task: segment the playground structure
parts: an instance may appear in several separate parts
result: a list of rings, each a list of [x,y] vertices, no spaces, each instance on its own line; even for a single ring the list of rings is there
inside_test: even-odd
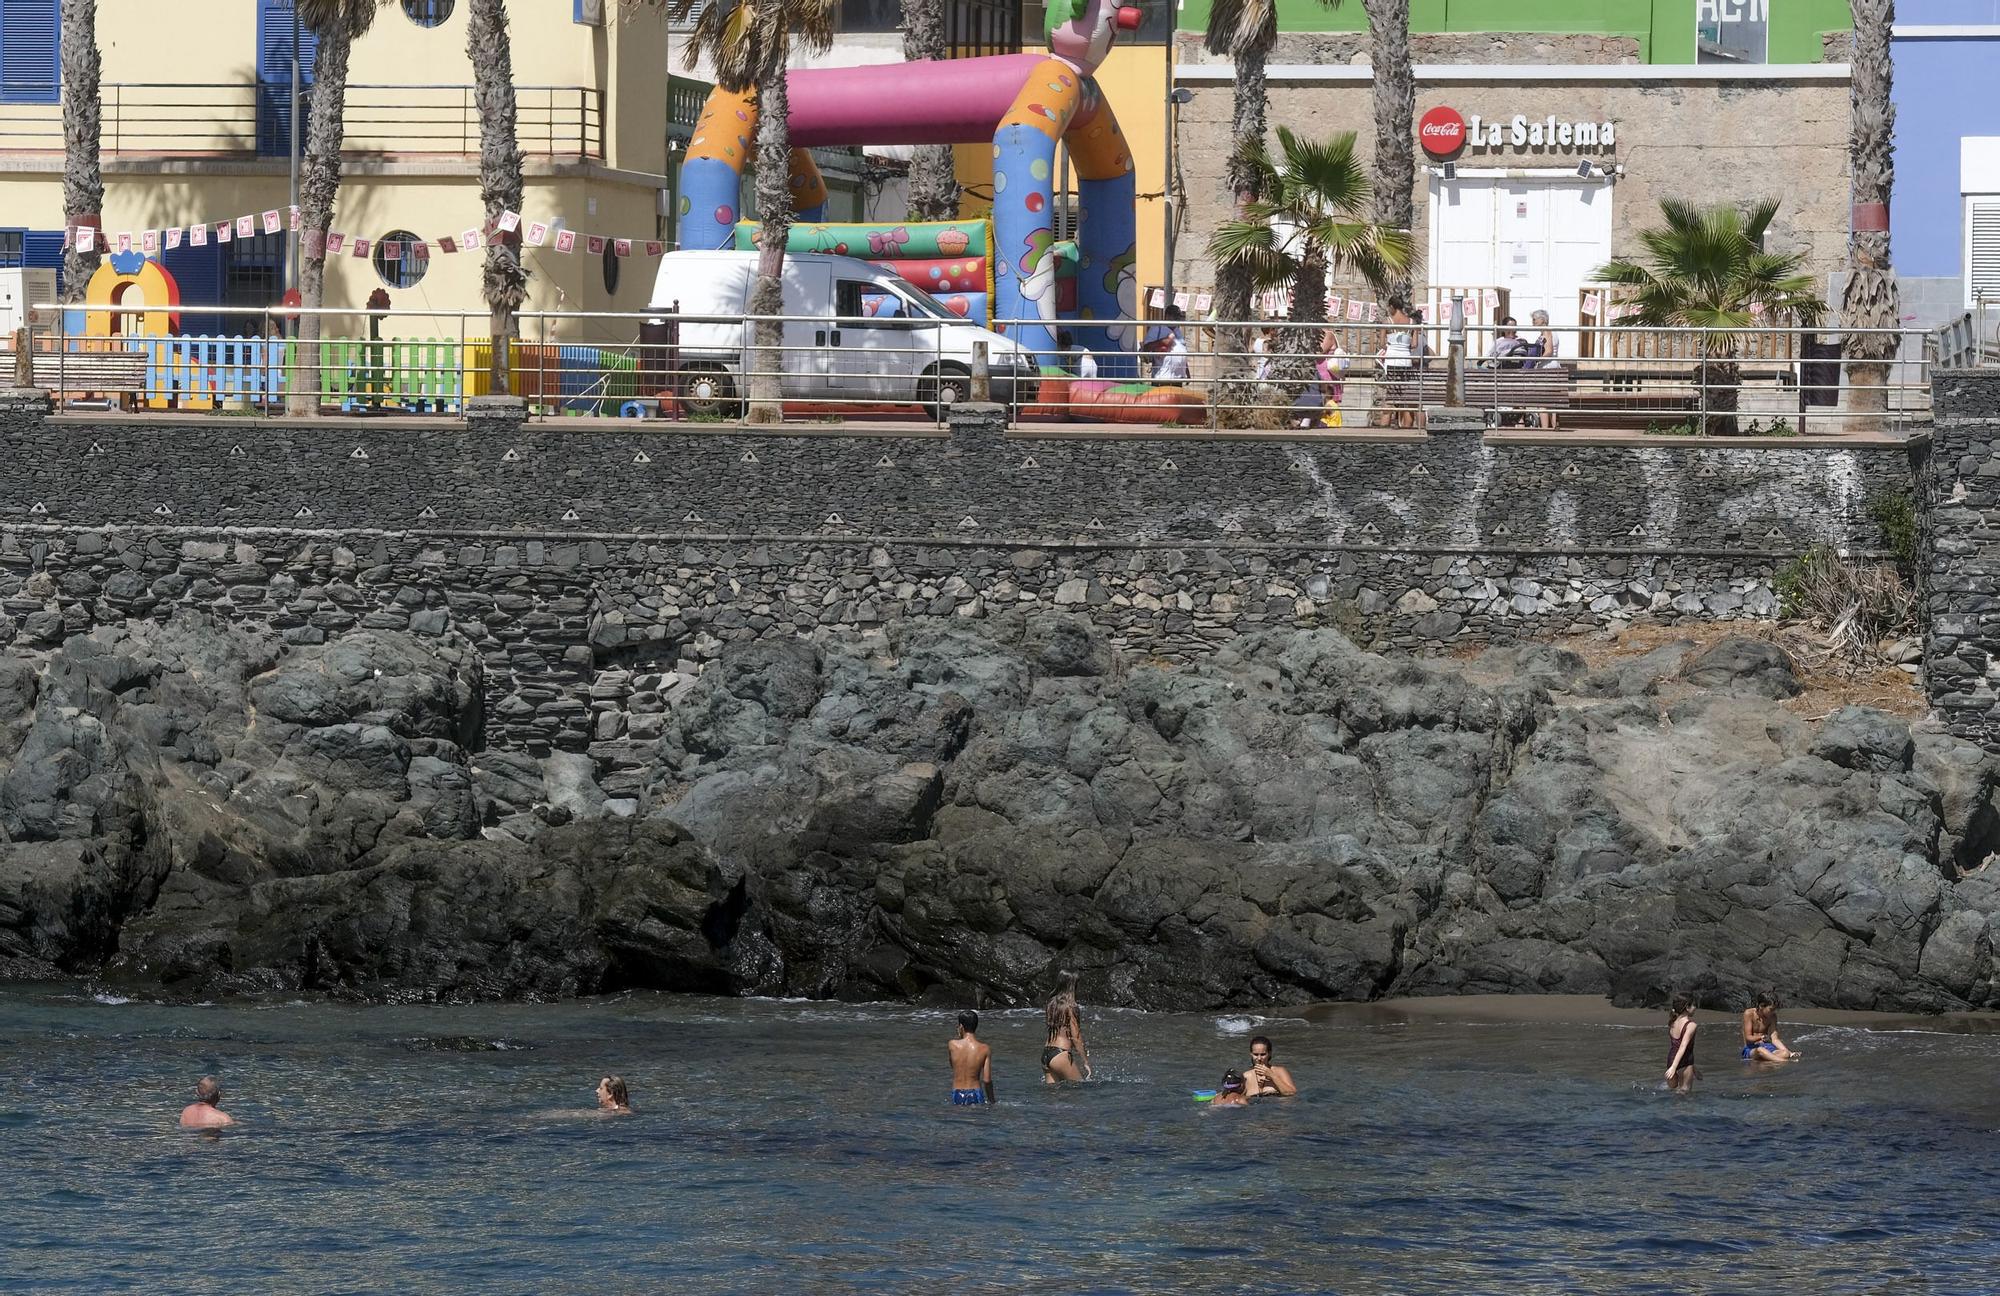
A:
[[[994,154],[991,317],[1038,355],[1044,375],[1061,380],[1055,324],[1068,319],[1077,344],[1096,355],[1099,372],[1109,379],[1137,374],[1135,178],[1131,154],[1111,108],[1092,74],[1108,54],[1120,30],[1136,29],[1140,11],[1108,0],[1052,0],[1047,7],[1049,55],[1023,54],[852,68],[794,70],[787,75],[791,152],[789,181],[797,223],[787,248],[825,250],[807,244],[825,211],[826,187],[807,149],[833,145],[949,145],[991,142]],[[753,153],[758,113],[754,95],[716,89],[704,106],[682,167],[679,243],[689,249],[740,246],[736,207],[745,165]],[[1054,235],[1056,145],[1064,142],[1077,174],[1081,207],[1074,267],[1075,305],[1065,310],[1058,287],[1066,251]]]

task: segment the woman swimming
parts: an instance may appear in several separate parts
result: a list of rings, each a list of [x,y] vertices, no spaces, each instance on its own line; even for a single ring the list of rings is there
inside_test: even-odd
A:
[[[1077,980],[1075,972],[1060,973],[1058,990],[1045,1007],[1046,1039],[1042,1057],[1045,1083],[1053,1084],[1059,1081],[1079,1081],[1090,1078],[1091,1069],[1081,1027],[1079,1006],[1075,991]]]
[[[596,1089],[597,1107],[598,1114],[605,1116],[618,1116],[634,1114],[630,1105],[628,1087],[623,1078],[615,1075],[603,1077]]]
[[[1669,1088],[1678,1092],[1690,1092],[1699,1073],[1694,1063],[1693,1046],[1697,1025],[1693,1017],[1694,1004],[1690,995],[1674,995],[1670,1009],[1670,1044],[1669,1061],[1665,1075]]]
[[[1754,1006],[1742,1014],[1742,1060],[1759,1062],[1786,1062],[1799,1059],[1801,1055],[1789,1049],[1777,1035],[1777,1002],[1773,994],[1766,992],[1759,995]]]

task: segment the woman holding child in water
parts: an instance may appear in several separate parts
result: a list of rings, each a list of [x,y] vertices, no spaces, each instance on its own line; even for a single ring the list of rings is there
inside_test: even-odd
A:
[[[1046,1041],[1042,1056],[1045,1083],[1053,1084],[1059,1081],[1081,1081],[1089,1078],[1091,1070],[1081,1027],[1079,1006],[1075,991],[1077,980],[1075,972],[1060,973],[1059,989],[1045,1007]]]

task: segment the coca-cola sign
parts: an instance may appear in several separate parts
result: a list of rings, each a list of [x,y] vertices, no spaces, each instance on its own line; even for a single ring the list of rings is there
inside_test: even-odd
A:
[[[1467,132],[1465,119],[1456,110],[1447,106],[1437,106],[1426,112],[1420,120],[1418,130],[1420,145],[1426,154],[1436,158],[1446,158],[1454,156],[1465,146]]]

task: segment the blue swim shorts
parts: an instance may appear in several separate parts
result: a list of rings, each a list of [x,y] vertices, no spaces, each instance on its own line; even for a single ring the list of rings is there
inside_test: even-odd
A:
[[[954,1089],[951,1094],[952,1105],[985,1105],[986,1099],[983,1089],[974,1089]]]
[[[1741,1059],[1750,1060],[1757,1051],[1775,1055],[1777,1050],[1775,1045],[1767,1041],[1754,1045],[1745,1045],[1741,1051]]]

